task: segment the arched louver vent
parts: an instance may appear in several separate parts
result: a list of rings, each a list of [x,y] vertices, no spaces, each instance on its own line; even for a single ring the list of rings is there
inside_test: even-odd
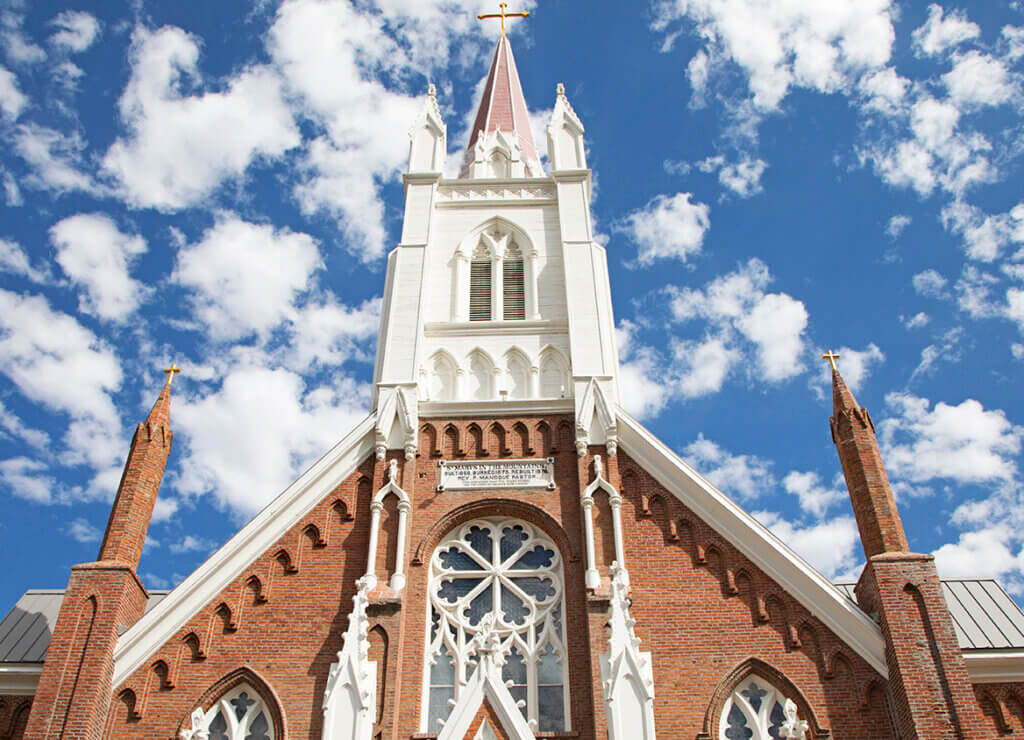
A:
[[[524,270],[522,256],[517,246],[513,243],[506,254],[503,264],[503,319],[508,320],[525,320]]]
[[[470,284],[470,308],[469,317],[471,321],[486,321],[491,319],[491,262],[489,258],[480,259],[475,257],[471,263]]]

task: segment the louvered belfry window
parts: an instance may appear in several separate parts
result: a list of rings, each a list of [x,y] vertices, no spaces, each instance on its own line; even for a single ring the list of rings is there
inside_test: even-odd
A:
[[[523,258],[518,246],[514,243],[507,249],[503,265],[503,319],[508,320],[525,320],[524,272]]]
[[[486,321],[491,319],[491,284],[492,266],[490,256],[485,249],[478,248],[474,253],[470,268],[470,306],[469,317],[471,321]]]

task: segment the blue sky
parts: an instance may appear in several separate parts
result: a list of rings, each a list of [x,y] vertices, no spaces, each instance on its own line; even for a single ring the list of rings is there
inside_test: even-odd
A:
[[[547,1],[522,3],[534,16],[513,26],[512,41],[539,143],[560,81],[584,123],[596,188],[594,215],[609,255],[627,408],[830,577],[855,579],[864,559],[827,427],[831,404],[822,350],[835,347],[846,378],[875,421],[913,549],[935,553],[945,577],[996,576],[1019,597],[1024,591],[1024,508],[1019,490],[1024,401],[1017,381],[1024,358],[1024,203],[1022,199],[1024,3],[932,3],[879,0],[680,0],[645,4]],[[493,4],[467,0],[287,1],[252,3],[7,3],[0,10],[0,536],[7,575],[0,583],[0,600],[9,605],[27,587],[62,587],[71,564],[94,559],[134,426],[153,403],[171,359],[183,367],[172,408],[175,444],[140,571],[151,588],[176,584],[366,413],[386,251],[397,241],[407,130],[430,80],[437,83],[453,161],[458,161],[497,29],[474,18]]]

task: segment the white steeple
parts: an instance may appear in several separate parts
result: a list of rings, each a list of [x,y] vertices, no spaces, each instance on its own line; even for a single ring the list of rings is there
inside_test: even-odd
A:
[[[451,416],[462,414],[576,413],[577,445],[616,443],[617,360],[605,248],[593,241],[590,201],[591,172],[586,167],[582,125],[559,84],[547,137],[553,172],[547,176],[537,155],[525,101],[508,38],[498,42],[458,180],[442,179],[446,132],[432,89],[411,130],[409,170],[404,176],[406,200],[401,242],[389,257],[375,375],[378,453],[402,447],[412,456],[419,416]]]

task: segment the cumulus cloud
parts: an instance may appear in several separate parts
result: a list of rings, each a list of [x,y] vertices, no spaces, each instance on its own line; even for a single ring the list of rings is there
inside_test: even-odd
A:
[[[697,470],[715,486],[729,495],[749,500],[770,492],[776,485],[771,462],[753,455],[736,455],[729,452],[713,441],[700,434],[696,440],[683,449],[683,455]]]
[[[187,396],[175,406],[175,417],[180,436],[186,440],[186,449],[177,488],[186,495],[212,495],[219,505],[244,517],[252,515],[273,498],[300,473],[349,431],[366,413],[368,397],[366,389],[345,378],[336,378],[331,386],[308,387],[301,377],[289,370],[260,367],[239,367],[228,370],[220,388],[200,396]]]
[[[830,578],[849,571],[856,565],[859,536],[854,517],[842,516],[808,525],[791,522],[775,512],[760,511],[752,513],[759,521],[824,575]]]
[[[912,316],[906,317],[901,316],[900,318],[905,328],[910,329],[922,328],[930,323],[931,319],[929,315],[923,312],[918,312]]]
[[[701,344],[721,361],[726,359],[727,346],[732,346],[740,337],[754,344],[760,376],[771,383],[785,380],[801,372],[803,368],[804,338],[808,315],[803,303],[784,293],[767,293],[766,288],[772,279],[767,265],[755,258],[733,272],[715,279],[703,289],[676,289],[672,302],[672,309],[676,320],[704,319],[714,328],[714,338]]]
[[[971,51],[965,54],[955,56],[953,69],[942,77],[952,101],[958,105],[999,105],[1008,101],[1015,94],[1015,85],[1010,81],[1009,71],[1001,60],[977,51]]]
[[[57,262],[72,281],[86,290],[80,301],[80,311],[114,321],[123,321],[136,310],[147,291],[142,284],[130,276],[129,269],[133,259],[147,250],[146,242],[139,236],[122,233],[110,217],[99,213],[69,216],[53,226],[50,231],[51,240],[56,250]]]
[[[216,543],[209,539],[188,534],[183,538],[170,544],[168,549],[175,554],[181,554],[191,552],[209,552],[214,548]]]
[[[19,89],[16,76],[7,69],[0,67],[0,113],[8,120],[16,119],[27,103],[27,98]]]
[[[1015,556],[1009,548],[1015,534],[1006,525],[997,525],[978,530],[962,532],[956,542],[947,543],[934,551],[936,566],[941,577],[945,579],[972,578],[997,578],[1008,572],[1021,570],[1024,565],[1024,559],[1019,555]]]
[[[255,159],[277,157],[300,143],[300,135],[284,98],[281,81],[271,69],[259,66],[249,67],[230,80],[223,90],[185,96],[186,85],[202,86],[198,40],[178,27],[165,27],[157,30],[137,29],[132,40],[131,77],[119,103],[121,118],[129,133],[113,142],[103,159],[103,169],[118,181],[122,195],[133,205],[173,210],[198,203],[225,179],[241,176]]]
[[[885,399],[891,416],[880,424],[880,438],[888,471],[892,477],[904,479],[912,483],[924,483],[945,478],[962,484],[1008,482],[1015,478],[1017,469],[1015,458],[1020,452],[1024,428],[1013,425],[1001,409],[986,409],[976,400],[968,399],[955,406],[940,401],[933,407],[928,399],[904,393],[889,393]]]
[[[103,534],[98,528],[83,517],[78,517],[67,524],[64,530],[67,535],[79,543],[88,543],[99,542]]]
[[[941,214],[944,226],[951,232],[962,236],[966,255],[972,259],[984,262],[991,262],[997,259],[1005,247],[1012,243],[1024,243],[1024,201],[1007,212],[998,214],[987,214],[980,208],[957,199],[944,207]]]
[[[76,53],[84,51],[90,47],[98,37],[100,29],[99,21],[92,15],[84,11],[66,10],[57,15],[50,24],[59,29],[49,37],[50,43]]]
[[[947,296],[946,289],[949,281],[936,270],[929,268],[913,276],[912,283],[915,291],[922,296],[936,298],[942,298]]]
[[[747,154],[742,154],[737,161],[729,161],[722,155],[707,158],[698,163],[698,168],[703,172],[713,172],[717,170],[720,184],[724,187],[740,197],[749,197],[762,191],[761,178],[767,166],[765,161]]]
[[[890,218],[886,226],[886,233],[892,240],[896,240],[910,224],[912,219],[909,215],[899,214]]]
[[[834,92],[863,70],[884,65],[889,59],[894,36],[889,0],[836,0],[825,4],[809,0],[799,2],[768,4],[754,0],[723,3],[716,0],[676,0],[660,5],[655,27],[663,28],[676,19],[686,17],[698,23],[698,35],[706,41],[705,59],[734,62],[746,75],[754,104],[761,110],[775,110],[792,87],[804,87],[824,92]]]
[[[56,481],[47,473],[47,466],[38,460],[22,457],[16,457],[0,461],[0,481],[11,494],[17,497],[44,504],[51,503],[55,498],[57,490]]]
[[[860,390],[872,372],[874,366],[884,361],[885,357],[880,348],[875,343],[869,343],[863,350],[857,350],[844,346],[839,347],[836,351],[840,356],[838,364],[844,380],[849,388],[855,393]],[[831,366],[823,362],[819,367],[820,371],[817,376],[818,382],[822,387],[831,385]],[[819,354],[825,354],[823,349]]]
[[[42,284],[48,283],[51,279],[48,270],[34,267],[20,245],[13,241],[0,238],[0,271],[6,272],[24,277],[35,283]]]
[[[928,9],[928,17],[926,22],[912,33],[913,44],[918,55],[936,55],[962,43],[980,37],[980,29],[978,25],[968,20],[966,11],[953,9],[946,16],[944,10],[939,4],[931,4]]]
[[[97,188],[87,171],[83,155],[85,143],[77,133],[65,134],[53,129],[35,124],[20,125],[14,133],[13,148],[29,165],[33,174],[24,181],[29,185],[60,194],[75,191],[95,193]]]
[[[706,204],[691,201],[692,193],[678,193],[672,196],[658,195],[642,208],[630,214],[618,225],[618,229],[630,236],[638,245],[637,261],[642,265],[649,265],[660,259],[675,258],[684,262],[701,252],[705,235],[710,226],[710,208]]]
[[[798,497],[802,509],[809,514],[816,518],[821,519],[832,506],[846,499],[846,491],[833,485],[829,486],[823,484],[819,474],[813,471],[791,471],[782,480],[782,485],[787,492]]]
[[[246,222],[233,215],[222,214],[215,225],[205,232],[198,243],[186,246],[180,251],[173,279],[192,290],[192,300],[196,314],[216,340],[240,339],[254,332],[265,332],[279,324],[288,314],[296,296],[307,289],[312,273],[322,265],[316,242],[308,234],[274,229],[271,225]]]

